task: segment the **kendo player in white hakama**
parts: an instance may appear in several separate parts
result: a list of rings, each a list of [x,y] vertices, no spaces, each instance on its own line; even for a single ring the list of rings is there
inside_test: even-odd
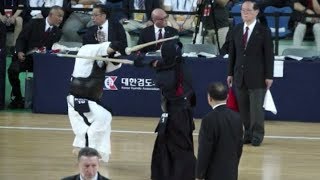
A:
[[[76,58],[70,85],[70,93],[67,97],[68,109],[68,114],[75,137],[73,144],[75,153],[78,149],[85,147],[89,147],[97,149],[101,155],[104,162],[108,162],[111,151],[110,137],[111,133],[111,124],[112,116],[110,112],[101,105],[100,101],[103,93],[103,89],[105,78],[105,73],[113,71],[121,67],[121,64],[112,62],[93,60],[80,58]],[[109,56],[119,50],[120,43],[116,42],[105,42],[98,44],[90,44],[82,46],[78,52],[77,56]]]

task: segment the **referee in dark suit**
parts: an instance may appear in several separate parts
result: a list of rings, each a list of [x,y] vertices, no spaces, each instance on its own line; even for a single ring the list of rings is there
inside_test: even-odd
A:
[[[243,126],[238,113],[234,112],[226,106],[227,90],[226,86],[220,82],[209,84],[208,91],[208,102],[212,109],[202,120],[199,135],[199,139],[198,156],[196,172],[196,179],[203,180],[201,179],[210,180],[237,180],[238,176],[238,167],[241,155],[242,155],[243,139]]]
[[[267,89],[271,87],[273,80],[273,74],[274,56],[272,39],[270,29],[257,22],[256,18],[259,12],[256,2],[250,0],[246,0],[242,5],[241,10],[241,15],[244,23],[239,24],[233,28],[232,37],[229,54],[229,67],[227,81],[230,88],[234,83],[236,91],[240,115],[245,127],[244,143],[247,144],[251,143],[254,146],[259,146],[262,142],[265,134],[264,123],[264,112],[263,107],[264,97]]]
[[[50,10],[49,14],[47,18],[35,19],[30,20],[23,28],[17,39],[15,49],[15,53],[12,58],[12,62],[8,69],[8,76],[10,83],[12,87],[12,92],[11,94],[14,98],[11,102],[8,107],[12,109],[23,108],[24,106],[23,98],[22,98],[20,86],[19,73],[27,70],[32,73],[33,69],[33,60],[32,53],[27,53],[37,49],[41,49],[44,47],[48,50],[50,50],[53,44],[59,41],[62,35],[62,33],[58,26],[61,24],[64,16],[64,12],[62,8],[58,6],[53,6]],[[42,68],[47,68],[46,66]]]

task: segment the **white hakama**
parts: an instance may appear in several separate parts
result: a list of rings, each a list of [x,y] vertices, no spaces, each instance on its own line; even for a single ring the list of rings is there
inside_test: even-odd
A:
[[[80,113],[74,109],[74,95],[67,95],[68,109],[68,114],[69,118],[75,137],[73,142],[73,146],[77,148],[81,148],[85,147],[87,142],[89,147],[97,149],[101,155],[103,161],[108,162],[111,151],[111,143],[110,139],[111,131],[111,125],[112,117],[110,112],[100,105],[93,101],[89,100],[88,101],[90,112]],[[82,46],[79,51],[77,55],[82,56],[107,56],[107,49],[111,42],[105,42],[100,44],[90,44]],[[94,60],[85,59],[81,58],[76,58],[74,69],[72,76],[75,77],[80,77],[84,78],[89,77],[92,71]],[[117,69],[121,67],[121,64],[115,65],[112,63],[106,62],[107,64],[106,72],[110,72]],[[97,61],[98,65],[104,63],[101,61]]]

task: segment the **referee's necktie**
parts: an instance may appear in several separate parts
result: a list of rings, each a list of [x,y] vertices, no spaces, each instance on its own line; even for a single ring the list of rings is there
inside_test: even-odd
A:
[[[246,27],[246,30],[244,34],[243,35],[242,40],[244,48],[246,48],[248,36],[249,27]]]
[[[50,27],[49,26],[45,32],[46,36],[47,35],[51,32],[52,28]]]
[[[41,41],[41,43],[44,47],[45,46],[48,39],[50,33],[52,29],[52,27],[51,27],[47,28],[47,30],[43,33]]]
[[[163,38],[162,33],[162,29],[159,29],[158,37],[157,40],[159,40]],[[159,43],[157,43],[157,50],[160,49],[160,48],[162,44],[161,42]]]

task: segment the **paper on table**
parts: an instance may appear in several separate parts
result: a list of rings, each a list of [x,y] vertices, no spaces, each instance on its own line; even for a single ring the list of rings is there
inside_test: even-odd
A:
[[[199,52],[198,55],[198,57],[204,56],[202,57],[212,58],[216,57],[216,55],[204,52]]]
[[[295,60],[299,61],[303,59],[303,57],[291,55],[287,55],[286,57],[285,55],[285,59]]]
[[[285,61],[274,61],[274,72],[273,76],[276,77],[283,77],[284,62]]]

